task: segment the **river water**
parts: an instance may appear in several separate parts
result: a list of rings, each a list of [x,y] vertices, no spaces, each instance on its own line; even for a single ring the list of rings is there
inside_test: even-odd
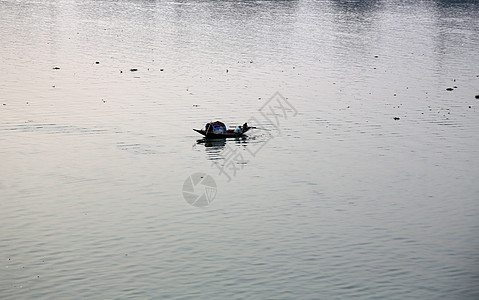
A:
[[[247,299],[479,299],[479,98],[479,5],[477,1],[371,1],[295,0],[285,1],[7,0],[0,1],[0,299]],[[218,119],[232,126],[247,123],[254,127],[246,138],[227,140],[204,140],[192,130]]]

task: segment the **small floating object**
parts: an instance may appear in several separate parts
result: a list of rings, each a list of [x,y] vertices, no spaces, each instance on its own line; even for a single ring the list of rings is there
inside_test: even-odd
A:
[[[447,91],[453,91],[455,89],[448,87],[450,88],[446,88]]]
[[[100,64],[100,62],[98,61],[96,61],[95,64]]]
[[[161,67],[160,71],[164,71],[163,67],[162,69]]]
[[[395,117],[392,119],[396,120],[400,120],[400,118],[399,117]]]
[[[59,67],[53,67],[54,70],[59,70],[61,68]]]
[[[133,72],[138,71],[138,69],[136,68],[131,68],[130,71]]]
[[[255,127],[250,127],[246,122],[241,126],[236,126],[235,129],[226,129],[226,125],[223,122],[217,121],[213,122],[210,122],[205,125],[205,129],[192,129],[201,134],[207,138],[232,138],[244,136],[245,133],[251,129],[257,128]]]
[[[479,95],[475,95],[475,99],[479,99]]]

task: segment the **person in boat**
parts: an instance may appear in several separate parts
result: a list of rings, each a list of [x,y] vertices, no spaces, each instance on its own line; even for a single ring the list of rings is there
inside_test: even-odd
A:
[[[242,126],[242,131],[243,133],[247,131],[248,129],[249,128],[247,123],[245,122]]]

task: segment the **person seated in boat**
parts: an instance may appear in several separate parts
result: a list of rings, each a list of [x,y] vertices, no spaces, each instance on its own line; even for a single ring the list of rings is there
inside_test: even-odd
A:
[[[247,131],[249,128],[246,122],[242,125],[242,131],[243,133]]]

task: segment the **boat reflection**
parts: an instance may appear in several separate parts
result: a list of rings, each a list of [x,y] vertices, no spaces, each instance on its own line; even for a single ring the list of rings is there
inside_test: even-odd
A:
[[[248,137],[236,137],[238,138],[220,139],[214,139],[204,138],[196,140],[196,146],[205,146],[205,151],[209,160],[227,160],[228,156],[239,151],[244,150],[248,143]]]

